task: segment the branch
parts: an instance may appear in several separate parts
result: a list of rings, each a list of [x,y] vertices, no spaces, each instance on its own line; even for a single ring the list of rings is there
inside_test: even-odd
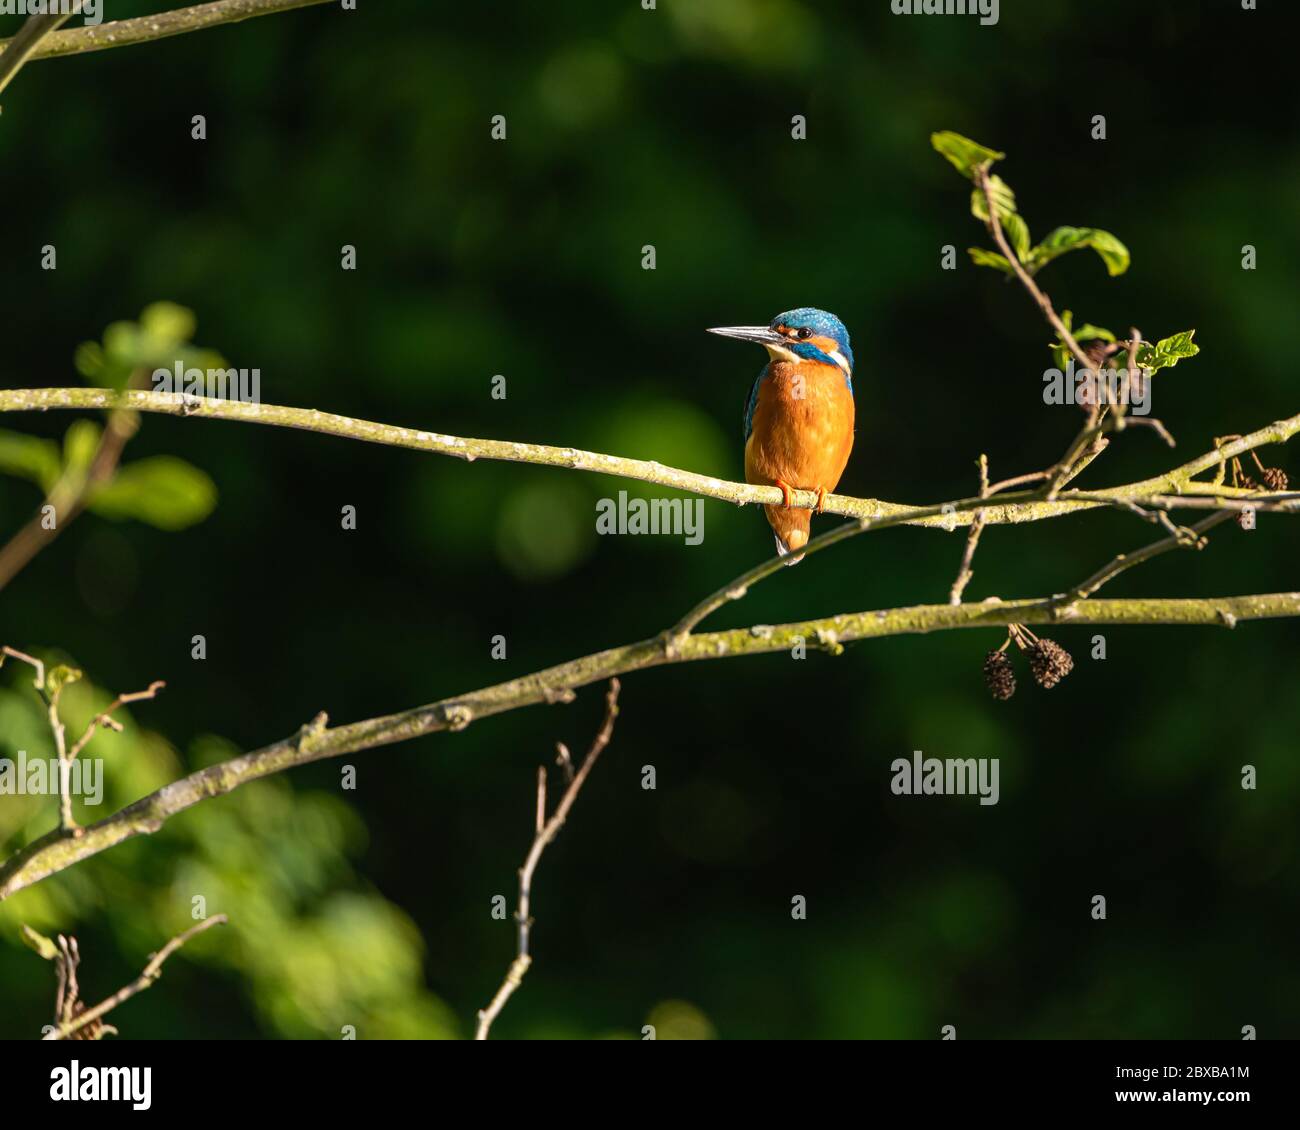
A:
[[[1056,312],[1050,299],[1021,264],[1019,257],[1010,246],[1003,231],[991,191],[987,168],[982,166],[975,170],[975,180],[984,197],[987,214],[986,224],[1000,251],[1025,289],[1075,358],[1086,369],[1093,369],[1093,364]]]
[[[128,409],[117,408],[111,410],[92,459],[85,470],[69,467],[64,470],[36,514],[0,550],[0,589],[4,588],[30,561],[82,512],[94,490],[113,478],[125,447],[138,428],[138,414]],[[42,512],[47,505],[53,509],[54,525],[46,526]]]
[[[983,193],[987,215],[986,224],[999,249],[1019,280],[1085,373],[1093,372],[1097,367],[1082,348],[1055,310],[1050,299],[1024,267],[1005,237],[992,193],[987,167],[978,167],[974,173],[976,185]],[[1044,474],[1048,484],[1044,495],[1048,501],[1055,499],[1064,485],[1076,477],[1099,452],[1104,443],[1106,425],[1105,412],[1098,397],[1092,401],[1087,420],[1060,460]],[[1175,441],[1159,420],[1138,418],[1128,421],[1146,425],[1157,431],[1171,448]],[[1133,329],[1129,352],[1131,369],[1140,341],[1140,335]],[[1125,417],[1119,416],[1112,426],[1116,430],[1122,429]]]
[[[199,923],[173,938],[156,953],[151,958],[138,978],[97,1005],[78,1013],[75,1018],[64,1023],[46,1035],[44,1040],[59,1040],[73,1038],[79,1030],[97,1021],[108,1012],[140,992],[152,986],[161,975],[162,966],[171,955],[196,935],[215,925],[227,923],[226,914],[218,914]]]
[[[15,658],[34,667],[36,671],[34,685],[45,706],[59,764],[60,828],[65,834],[75,834],[80,830],[73,816],[70,778],[72,764],[100,726],[121,732],[123,728],[112,716],[122,705],[153,698],[166,684],[156,680],[146,690],[119,695],[107,708],[92,719],[79,739],[69,748],[66,737],[66,729],[59,712],[61,694],[67,685],[80,679],[81,672],[62,665],[51,668],[47,676],[45,664],[29,655],[6,645],[0,648],[0,668],[6,657]]]
[[[475,1040],[486,1040],[492,1024],[520,984],[532,961],[529,945],[531,928],[530,905],[532,879],[544,850],[556,837],[597,759],[611,740],[615,721],[619,712],[618,701],[621,684],[617,678],[611,678],[606,697],[606,711],[603,723],[577,772],[573,772],[567,749],[560,744],[558,762],[569,776],[569,786],[551,818],[545,821],[547,769],[539,765],[535,838],[519,875],[519,897],[516,918],[518,925],[518,944],[517,955],[488,1007],[479,1012]]]
[[[985,523],[985,512],[980,510],[975,512],[975,516],[970,525],[962,558],[957,575],[950,590],[949,604],[960,604],[965,589],[973,577],[972,563]],[[987,497],[990,493],[987,455],[982,453],[977,461],[979,476],[981,497]]]
[[[91,388],[0,389],[0,412],[124,408],[146,413],[237,421],[304,430],[388,446],[457,457],[470,462],[482,459],[549,466],[606,474],[650,483],[736,504],[781,505],[784,496],[779,488],[734,482],[645,461],[565,447],[453,436],[331,414],[316,410],[139,390],[117,391]],[[979,496],[921,507],[834,494],[826,495],[824,511],[869,522],[861,529],[878,529],[903,523],[947,530],[971,524],[973,512],[985,509],[985,525],[1024,523],[1128,501],[1152,495],[1180,495],[1196,474],[1220,465],[1230,457],[1269,443],[1284,443],[1300,431],[1300,413],[1232,441],[1160,476],[1117,487],[1090,492],[1085,500],[1068,491],[1049,502],[1037,491],[999,494],[997,504]],[[792,490],[792,505],[813,510],[819,501],[815,490]],[[1199,493],[1239,497],[1250,492],[1206,485]],[[847,532],[831,531],[836,540],[862,531],[850,527]],[[820,541],[810,541],[805,553]]]
[[[60,815],[59,826],[63,833],[73,833],[77,827],[72,812],[70,781],[71,758],[67,751],[66,732],[59,713],[59,702],[62,691],[68,682],[80,677],[68,667],[55,667],[48,672],[42,662],[29,655],[10,646],[0,647],[0,668],[6,658],[11,657],[31,665],[36,671],[34,685],[44,704],[58,760],[59,772]]]
[[[28,60],[36,55],[42,43],[76,11],[63,14],[37,14],[29,16],[15,37],[3,42],[3,49],[0,53],[0,93],[8,86]],[[82,0],[75,0],[74,9],[79,12]]]
[[[1189,528],[1175,527],[1169,536],[1132,553],[1118,555],[1107,564],[1063,595],[1060,600],[1060,604],[1069,604],[1074,601],[1088,598],[1110,580],[1129,569],[1175,548],[1203,549],[1207,542],[1201,535],[1210,529],[1233,516],[1231,512],[1221,512]]]
[[[568,700],[573,690],[614,676],[676,662],[712,660],[790,650],[803,640],[834,637],[841,643],[945,630],[1045,623],[1101,625],[1195,625],[1231,627],[1242,621],[1300,616],[1300,591],[1195,599],[1149,599],[1087,600],[1064,608],[1053,598],[921,606],[862,612],[775,626],[758,626],[685,636],[670,652],[663,635],[588,655],[523,677],[407,711],[332,728],[307,727],[293,737],[196,772],[162,788],[71,837],[54,830],[21,849],[0,866],[0,900],[130,838],[159,831],[167,819],[210,797],[226,794],[244,784],[299,765],[448,730],[459,731],[474,721],[526,706]]]
[[[83,734],[71,748],[68,755],[69,761],[74,760],[94,735],[97,729],[101,727],[121,732],[124,727],[111,716],[121,707],[134,702],[152,699],[166,686],[165,682],[158,680],[151,683],[144,691],[124,693],[116,697],[105,710],[96,715],[87,726]]]
[[[59,31],[45,38],[26,58],[37,59],[79,54],[152,41],[264,15],[324,3],[328,0],[219,0],[154,15]],[[0,40],[0,46],[6,46],[21,38],[22,32],[12,40]]]

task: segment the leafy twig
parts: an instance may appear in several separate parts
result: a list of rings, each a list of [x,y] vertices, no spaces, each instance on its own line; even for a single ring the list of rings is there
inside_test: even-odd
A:
[[[80,738],[69,749],[66,738],[66,730],[59,711],[60,698],[65,687],[81,678],[81,672],[65,666],[58,666],[48,671],[42,661],[6,645],[0,648],[0,667],[6,657],[16,658],[33,666],[37,672],[34,685],[45,705],[59,763],[60,809],[59,831],[64,834],[80,831],[73,817],[70,782],[72,763],[93,736],[98,727],[110,728],[120,732],[123,726],[111,717],[122,706],[132,702],[153,698],[166,684],[157,680],[144,691],[123,694],[114,699],[107,709],[93,718]]]
[[[993,197],[987,167],[981,166],[972,170],[976,185],[983,194],[987,209],[986,226],[1014,273],[1084,372],[1093,372],[1096,366],[1074,337],[1070,329],[1056,312],[1050,299],[1026,270],[1007,240],[998,216],[998,209]],[[1087,420],[1060,460],[1043,476],[1049,480],[1043,497],[1048,501],[1055,500],[1061,489],[1079,473],[1099,452],[1103,443],[1106,419],[1100,396],[1092,398]],[[1129,423],[1138,423],[1153,428],[1172,447],[1175,441],[1160,421],[1148,418],[1129,418]],[[1130,354],[1131,364],[1140,343],[1138,334],[1134,331]]]

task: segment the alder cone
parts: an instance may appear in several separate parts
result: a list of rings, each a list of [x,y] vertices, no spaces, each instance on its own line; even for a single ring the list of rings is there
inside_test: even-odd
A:
[[[1016,687],[1015,673],[1009,658],[1004,651],[994,649],[986,657],[983,667],[986,683],[991,694],[996,700],[1006,701],[1014,694]]]
[[[1070,654],[1058,644],[1048,639],[1040,639],[1028,650],[1032,675],[1040,686],[1049,689],[1056,686],[1073,668],[1073,660]]]

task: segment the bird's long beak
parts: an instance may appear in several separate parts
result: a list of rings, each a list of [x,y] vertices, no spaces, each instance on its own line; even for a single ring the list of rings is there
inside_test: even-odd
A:
[[[779,334],[765,326],[734,326],[726,327],[709,328],[706,332],[726,337],[767,345],[784,344],[786,340]]]

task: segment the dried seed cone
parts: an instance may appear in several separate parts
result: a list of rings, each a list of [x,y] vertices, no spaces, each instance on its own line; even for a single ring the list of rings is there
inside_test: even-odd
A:
[[[1049,689],[1057,685],[1073,668],[1073,660],[1070,654],[1057,643],[1049,639],[1040,639],[1028,649],[1031,673],[1040,686]]]
[[[989,652],[984,662],[983,670],[989,691],[996,700],[1006,701],[1014,694],[1016,687],[1015,673],[1009,658],[1005,652],[996,649]]]
[[[1288,489],[1288,477],[1282,469],[1277,467],[1265,468],[1262,474],[1264,485],[1269,491],[1280,492]]]

